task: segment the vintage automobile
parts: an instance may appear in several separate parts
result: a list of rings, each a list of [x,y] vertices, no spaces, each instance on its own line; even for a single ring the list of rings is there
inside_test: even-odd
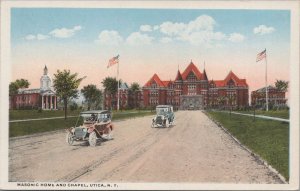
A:
[[[152,123],[151,127],[169,127],[174,124],[175,116],[173,110],[173,106],[169,105],[160,105],[156,106],[156,116],[152,119]]]
[[[88,141],[90,146],[96,146],[97,142],[98,139],[107,140],[113,139],[112,138],[113,125],[111,121],[112,117],[111,112],[107,110],[95,110],[93,111],[85,111],[80,113],[77,121],[75,127],[70,127],[72,128],[67,129],[66,142],[70,145],[72,145],[74,141]],[[77,124],[82,123],[81,126]]]

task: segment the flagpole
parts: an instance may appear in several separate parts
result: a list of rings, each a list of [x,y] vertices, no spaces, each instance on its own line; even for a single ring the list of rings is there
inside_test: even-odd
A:
[[[119,96],[119,62],[118,60],[117,74],[118,87],[117,92],[118,90],[117,94],[118,98],[117,96],[117,111],[119,111],[119,101],[120,103]]]
[[[266,66],[265,71],[265,79],[266,93],[266,111],[270,110],[269,109],[268,104],[268,91],[267,76],[267,52],[264,54],[266,54],[265,59]]]

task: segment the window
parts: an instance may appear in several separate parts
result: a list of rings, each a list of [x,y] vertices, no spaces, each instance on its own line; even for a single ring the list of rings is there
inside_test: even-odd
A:
[[[197,79],[194,73],[192,72],[190,72],[187,77],[187,80],[190,81],[196,81]]]
[[[188,95],[196,95],[196,85],[194,84],[190,85],[188,85]]]

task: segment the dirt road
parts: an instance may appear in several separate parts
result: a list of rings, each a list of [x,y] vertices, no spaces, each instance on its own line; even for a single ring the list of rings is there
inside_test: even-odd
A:
[[[65,140],[65,132],[61,131],[40,136],[35,136],[11,139],[9,151],[10,164],[9,171],[9,181],[31,181],[90,182],[173,182],[209,183],[213,182],[222,183],[281,183],[264,165],[259,164],[249,153],[244,150],[206,116],[200,111],[180,111],[175,113],[176,117],[175,125],[170,128],[150,128],[151,116],[115,122],[114,139],[102,143],[95,147],[89,147],[87,143],[77,143],[73,146],[68,146]]]

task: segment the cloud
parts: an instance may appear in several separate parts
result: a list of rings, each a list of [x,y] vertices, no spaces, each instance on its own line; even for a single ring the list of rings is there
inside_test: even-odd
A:
[[[275,28],[271,27],[268,27],[264,25],[260,25],[260,26],[254,28],[253,31],[254,34],[262,35],[269,34],[275,31]]]
[[[29,34],[31,35],[28,35],[24,38],[27,40],[44,40],[49,38],[49,36],[48,35],[44,35],[40,34],[35,35]]]
[[[155,25],[154,27],[153,25],[153,30],[157,30],[161,27],[159,25]]]
[[[141,25],[140,27],[140,31],[147,32],[151,32],[152,31],[152,27],[149,25]]]
[[[131,34],[130,34],[126,40],[126,42],[130,45],[150,45],[154,39],[154,38],[146,34],[142,34],[139,32],[135,32]]]
[[[116,46],[120,45],[123,41],[123,39],[119,34],[117,31],[112,30],[108,31],[110,30],[106,30],[102,31],[99,35],[97,40],[96,41],[96,42],[104,45],[109,45]]]
[[[160,39],[161,44],[162,43],[166,43],[164,44],[169,43],[173,41],[171,38],[167,37],[164,37]]]
[[[163,23],[159,26],[160,28],[160,32],[164,34],[174,38],[178,40],[189,42],[191,44],[195,45],[206,44],[206,45],[210,44],[214,41],[218,41],[222,40],[226,38],[226,35],[221,32],[215,32],[214,29],[215,25],[217,24],[215,20],[211,17],[207,15],[202,15],[191,21],[186,23],[178,22],[174,23],[169,21]]]
[[[164,34],[171,36],[174,36],[179,35],[185,30],[186,26],[184,23],[175,23],[169,22],[165,22],[160,25],[160,31]]]
[[[74,26],[74,27],[70,29],[66,28],[55,29],[48,33],[51,35],[57,38],[69,38],[75,35],[76,32],[81,30],[83,28],[80,26]]]
[[[233,33],[231,34],[230,35],[228,39],[229,41],[234,42],[240,42],[244,41],[245,38],[246,37],[241,34],[237,33]]]
[[[47,35],[38,34],[36,37],[37,40],[44,40],[49,38],[49,36]]]
[[[28,35],[24,38],[27,40],[35,40],[36,38],[36,36],[31,34],[29,35]]]

